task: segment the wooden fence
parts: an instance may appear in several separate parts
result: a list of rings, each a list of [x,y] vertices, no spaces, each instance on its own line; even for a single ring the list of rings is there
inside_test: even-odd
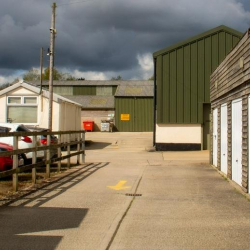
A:
[[[57,162],[58,173],[61,171],[61,161],[67,159],[67,167],[70,168],[70,158],[77,155],[77,164],[81,164],[85,163],[85,133],[84,129],[79,131],[70,131],[40,132],[20,132],[0,133],[0,137],[13,137],[13,151],[8,151],[0,152],[0,157],[5,156],[13,156],[13,165],[12,169],[0,173],[0,178],[6,177],[12,175],[13,179],[13,190],[16,191],[18,190],[18,174],[28,170],[32,170],[32,182],[35,184],[37,180],[36,169],[37,167],[46,165],[46,178],[50,178],[50,164]],[[18,155],[27,153],[29,152],[34,152],[32,155],[32,164],[28,165],[18,166]],[[18,149],[18,139],[24,136],[32,136],[32,148]],[[37,137],[42,135],[47,136],[47,146],[37,146]],[[46,159],[41,161],[37,162],[37,151],[42,151],[46,152]],[[50,151],[52,149],[57,149],[57,158],[51,158]],[[57,136],[58,140],[58,144],[51,144],[51,135]],[[76,152],[72,153],[70,151],[70,146],[77,145]],[[68,138],[67,142],[62,142],[61,138],[63,134]],[[77,140],[73,141],[70,140],[72,134],[76,134]],[[66,149],[67,152],[66,155],[62,156],[62,148]]]

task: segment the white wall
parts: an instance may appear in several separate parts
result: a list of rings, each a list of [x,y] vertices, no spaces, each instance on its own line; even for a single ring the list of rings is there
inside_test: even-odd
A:
[[[7,96],[8,95],[9,96],[13,95],[17,96],[28,95],[33,95],[37,96],[37,94],[25,88],[21,87],[20,87],[16,89],[15,89],[12,91],[8,92]]]
[[[46,97],[39,96],[38,115],[38,126],[44,128],[48,128],[48,124],[49,106],[49,99],[45,98]],[[59,130],[59,104],[55,102],[53,102],[52,123],[52,130],[57,131]]]
[[[6,122],[6,96],[1,96],[0,99],[0,111],[1,109],[0,116],[0,122]]]
[[[156,127],[156,143],[197,143],[201,144],[202,133],[202,129],[200,124],[157,124]]]
[[[62,102],[58,103],[53,100],[53,110],[52,117],[53,115],[52,124],[52,130],[54,131],[77,130],[82,130],[81,123],[81,107],[77,105],[67,102]],[[0,116],[0,122],[6,122],[6,109],[7,111],[6,104],[7,106],[6,100],[6,96],[34,96],[38,96],[38,119],[37,123],[31,125],[36,125],[43,128],[48,128],[49,101],[49,99],[31,91],[22,87],[21,87],[7,93],[7,95],[0,96],[0,105],[1,109]],[[72,136],[73,140],[75,136]]]
[[[60,112],[59,127],[61,131],[70,130],[72,131],[77,130],[81,130],[81,107],[70,103],[62,102],[60,104]],[[75,140],[77,137],[76,133],[71,135],[71,140]],[[66,140],[65,136],[62,137],[64,141]]]

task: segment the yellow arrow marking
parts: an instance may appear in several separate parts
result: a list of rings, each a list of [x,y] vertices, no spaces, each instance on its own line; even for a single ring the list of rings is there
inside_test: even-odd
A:
[[[131,188],[130,186],[123,186],[128,182],[126,180],[122,180],[120,181],[115,185],[117,186],[107,186],[107,187],[115,190],[119,190]]]

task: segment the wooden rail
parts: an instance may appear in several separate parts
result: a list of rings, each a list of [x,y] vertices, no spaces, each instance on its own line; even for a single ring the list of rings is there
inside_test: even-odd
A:
[[[0,157],[5,156],[13,156],[13,166],[11,170],[0,172],[0,179],[12,175],[13,183],[13,190],[16,191],[18,190],[18,174],[28,170],[32,169],[32,181],[35,185],[37,179],[36,172],[36,168],[40,166],[46,165],[46,178],[50,178],[50,170],[51,164],[57,162],[57,169],[59,173],[61,170],[61,161],[67,159],[67,168],[70,168],[70,158],[77,155],[77,164],[81,164],[85,163],[85,133],[84,129],[79,131],[70,131],[38,132],[20,132],[0,133],[0,137],[13,137],[13,151],[8,151],[0,152]],[[18,167],[18,155],[21,154],[27,153],[29,152],[34,152],[32,156],[32,164]],[[32,144],[33,142],[32,148],[18,149],[18,138],[22,137],[24,136],[33,136]],[[37,146],[37,137],[42,135],[47,136],[47,146]],[[44,151],[44,156],[47,156],[44,160],[37,162],[37,151]],[[51,158],[50,151],[52,149],[57,149],[58,158]],[[58,140],[58,144],[51,145],[51,135],[57,136]],[[70,153],[70,146],[76,145],[77,149],[75,153]],[[70,141],[70,135],[75,134],[77,135],[77,140],[73,141]],[[64,157],[61,154],[62,147],[67,149],[67,153]],[[62,134],[67,136],[67,142],[62,142],[61,138]]]

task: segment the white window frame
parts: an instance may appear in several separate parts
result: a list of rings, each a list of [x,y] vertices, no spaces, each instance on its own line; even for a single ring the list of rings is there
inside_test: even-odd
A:
[[[7,106],[38,106],[38,97],[36,96],[8,96],[7,99]],[[20,104],[18,103],[9,103],[9,98],[16,98],[19,97],[21,98],[21,102]],[[24,103],[25,98],[36,98],[36,103],[27,103],[29,104]]]
[[[8,117],[8,107],[18,106],[21,107],[21,106],[26,107],[37,107],[37,122],[33,123],[22,123],[25,124],[38,124],[38,96],[32,96],[26,95],[28,96],[24,95],[26,96],[7,96],[6,101],[7,101],[6,110],[6,122],[9,122],[7,121]],[[19,97],[21,98],[21,103],[9,103],[9,99],[14,97],[14,98]],[[36,98],[36,103],[25,103],[25,98]]]

